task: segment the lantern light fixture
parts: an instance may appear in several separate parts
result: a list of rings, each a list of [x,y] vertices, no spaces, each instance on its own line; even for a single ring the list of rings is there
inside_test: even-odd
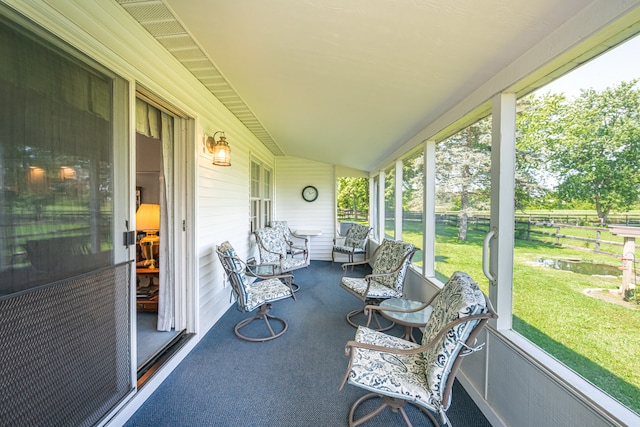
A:
[[[230,148],[227,141],[223,131],[216,131],[212,136],[208,136],[206,140],[206,147],[209,153],[213,154],[213,165],[224,166],[231,166],[230,155]],[[217,134],[221,134],[218,140],[215,139]]]

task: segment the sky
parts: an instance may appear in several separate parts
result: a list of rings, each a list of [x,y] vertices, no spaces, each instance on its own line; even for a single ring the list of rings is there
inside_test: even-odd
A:
[[[613,49],[549,84],[537,91],[541,93],[551,92],[556,93],[564,92],[569,97],[576,97],[580,95],[580,89],[592,88],[599,91],[624,81],[640,78],[640,35]]]

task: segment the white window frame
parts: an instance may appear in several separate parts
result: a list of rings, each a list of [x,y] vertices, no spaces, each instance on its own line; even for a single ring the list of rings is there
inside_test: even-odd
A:
[[[256,158],[252,157],[250,161],[250,219],[250,231],[253,232],[258,229],[267,226],[271,221],[273,214],[273,169],[261,161]],[[257,176],[253,175],[257,169]]]

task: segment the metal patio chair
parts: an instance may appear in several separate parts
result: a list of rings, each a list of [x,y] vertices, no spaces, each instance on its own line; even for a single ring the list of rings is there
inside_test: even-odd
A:
[[[363,307],[349,312],[346,317],[348,322],[355,327],[359,325],[352,319],[357,315],[363,312],[367,304],[376,304],[385,299],[392,298],[399,298],[403,296],[404,282],[406,271],[417,248],[413,244],[397,240],[384,239],[380,245],[375,250],[370,259],[361,261],[341,264],[344,272],[341,282],[341,287],[363,302]],[[368,264],[372,261],[372,273],[362,277],[350,277],[347,272],[349,266]],[[379,330],[385,330],[393,327],[393,322],[390,326],[384,327],[380,324],[380,319],[376,315],[375,319]]]
[[[298,235],[289,228],[287,221],[270,221],[268,226],[280,231],[287,245],[287,254],[291,256],[291,257],[302,256],[303,259],[307,260],[309,255],[309,242],[306,237]]]
[[[350,358],[340,389],[347,383],[370,391],[352,404],[348,418],[349,426],[356,426],[371,419],[386,408],[400,413],[408,426],[412,425],[405,409],[407,403],[414,406],[427,416],[434,426],[450,425],[446,412],[451,402],[451,392],[456,373],[464,356],[482,349],[484,344],[476,345],[477,336],[490,318],[497,318],[490,301],[470,276],[462,272],[455,272],[441,292],[432,300],[433,311],[425,327],[422,343],[418,344],[361,326],[357,330],[355,340],[346,343],[345,352]],[[375,398],[382,400],[380,406],[368,413],[355,419],[362,410],[358,409],[362,403]]]
[[[366,256],[367,245],[372,228],[372,227],[363,224],[353,223],[347,231],[344,237],[344,241],[339,244],[338,240],[342,239],[339,237],[333,238],[332,259],[332,263],[335,262],[335,254],[346,254],[348,257],[348,262],[354,262],[354,256],[357,254],[362,254],[365,259]]]
[[[296,300],[291,284],[294,277],[290,274],[284,274],[265,276],[252,272],[251,276],[260,279],[249,284],[245,270],[252,268],[239,258],[231,244],[226,241],[215,248],[232,288],[233,295],[236,299],[237,308],[243,312],[250,312],[258,309],[253,316],[239,322],[234,329],[235,333],[239,338],[250,341],[266,341],[274,339],[285,333],[289,324],[283,319],[270,314],[271,307],[273,302],[290,297]],[[270,334],[262,337],[254,337],[241,333],[240,330],[255,320],[263,320]],[[281,326],[280,330],[275,332],[269,320],[276,320]]]

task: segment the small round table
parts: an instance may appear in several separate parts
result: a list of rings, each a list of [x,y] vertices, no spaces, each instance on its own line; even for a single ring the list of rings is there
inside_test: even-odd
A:
[[[247,264],[245,272],[247,276],[254,277],[270,278],[279,276],[283,274],[287,274],[293,276],[292,272],[287,272],[283,273],[279,265],[277,264]],[[293,292],[297,292],[299,289],[299,285],[294,283],[293,284],[293,278],[291,285]]]
[[[428,306],[418,311],[406,313],[404,312],[388,311],[383,309],[390,309],[411,310],[423,306],[425,302],[411,300],[402,298],[391,298],[383,301],[379,304],[381,314],[388,319],[405,327],[405,332],[402,338],[415,343],[416,342],[412,332],[414,327],[422,327],[426,325],[431,315],[433,308]]]

